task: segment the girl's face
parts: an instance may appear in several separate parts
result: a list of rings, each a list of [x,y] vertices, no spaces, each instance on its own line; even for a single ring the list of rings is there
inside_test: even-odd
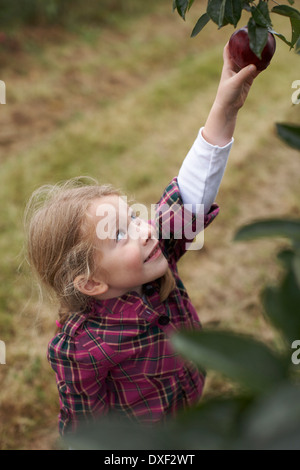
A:
[[[89,210],[94,222],[97,236],[96,247],[96,265],[100,265],[98,277],[107,284],[107,290],[98,298],[110,298],[119,296],[130,291],[135,291],[141,294],[142,284],[156,280],[167,272],[168,264],[159,247],[154,228],[149,224],[137,216],[122,198],[116,195],[111,195],[94,201]]]

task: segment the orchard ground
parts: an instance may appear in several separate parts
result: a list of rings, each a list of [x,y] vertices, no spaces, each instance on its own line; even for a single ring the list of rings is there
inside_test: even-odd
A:
[[[55,331],[55,309],[47,302],[42,304],[24,261],[22,216],[27,199],[37,186],[81,175],[88,175],[121,188],[133,200],[150,205],[158,200],[164,187],[178,171],[181,163],[206,118],[215,95],[221,69],[223,48],[233,31],[232,26],[219,30],[211,23],[193,40],[189,37],[199,12],[190,12],[186,22],[171,12],[170,2],[163,2],[150,14],[133,18],[125,17],[111,27],[82,27],[73,32],[57,28],[22,30],[0,51],[1,79],[6,83],[6,104],[0,108],[0,190],[1,206],[0,339],[6,345],[6,364],[0,365],[0,449],[54,449],[59,446],[57,430],[58,398],[54,375],[46,360],[47,343]],[[203,323],[251,334],[268,342],[276,342],[277,338],[264,319],[259,297],[261,289],[281,274],[275,255],[284,240],[265,240],[248,243],[233,243],[234,232],[244,223],[271,216],[299,217],[299,154],[282,143],[275,134],[275,122],[299,122],[299,105],[292,105],[292,83],[297,79],[299,58],[277,39],[277,50],[270,67],[257,78],[246,104],[240,114],[235,134],[235,142],[217,200],[221,208],[219,216],[205,232],[204,246],[201,250],[188,252],[179,265],[182,277]],[[234,386],[217,374],[209,371],[204,398],[230,390]],[[273,27],[288,35],[290,26],[287,19],[278,17]]]

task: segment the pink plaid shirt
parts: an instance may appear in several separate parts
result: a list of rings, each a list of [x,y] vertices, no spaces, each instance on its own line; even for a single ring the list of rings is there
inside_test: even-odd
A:
[[[145,423],[155,423],[174,413],[179,409],[197,402],[201,396],[204,383],[204,375],[190,362],[184,361],[173,349],[169,339],[170,333],[183,328],[200,328],[199,318],[189,298],[185,288],[178,274],[176,263],[185,252],[188,239],[183,236],[177,239],[174,234],[177,221],[182,219],[183,206],[176,177],[165,190],[161,199],[157,205],[157,216],[156,225],[161,238],[160,245],[176,280],[176,287],[165,302],[160,302],[158,280],[143,286],[144,293],[142,297],[133,291],[113,299],[92,302],[89,311],[72,314],[59,333],[50,341],[48,351],[48,360],[55,371],[60,401],[59,430],[61,434],[75,430],[79,422],[92,418],[98,418],[112,410]],[[208,226],[220,210],[215,203],[204,218],[204,228]],[[168,238],[163,237],[164,225],[168,222],[172,232]],[[193,227],[196,222],[196,215],[191,218]]]

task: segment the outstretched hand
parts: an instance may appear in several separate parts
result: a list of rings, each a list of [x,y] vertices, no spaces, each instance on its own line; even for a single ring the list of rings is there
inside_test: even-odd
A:
[[[232,60],[229,53],[228,42],[223,50],[223,60],[224,62],[220,81],[216,98],[218,105],[226,107],[229,113],[231,109],[234,111],[238,110],[244,105],[254,79],[260,73],[253,64],[249,65],[242,69],[239,69]]]
[[[203,137],[210,143],[214,145],[223,146],[227,144],[232,138],[236,124],[236,120],[239,109],[243,106],[245,102],[253,82],[257,75],[260,73],[253,64],[239,70],[232,60],[229,53],[228,42],[223,50],[223,66],[220,80],[215,100],[212,107],[202,132]]]

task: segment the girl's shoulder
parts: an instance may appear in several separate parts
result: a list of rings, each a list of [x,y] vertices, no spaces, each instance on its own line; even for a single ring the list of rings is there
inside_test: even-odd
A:
[[[49,341],[47,354],[48,360],[55,371],[63,369],[67,370],[77,365],[82,366],[87,369],[94,367],[95,361],[101,369],[101,367],[106,369],[110,364],[109,357],[114,355],[114,351],[103,341],[101,333],[101,320],[96,318],[91,318],[89,314],[73,314],[66,322],[58,333]]]

